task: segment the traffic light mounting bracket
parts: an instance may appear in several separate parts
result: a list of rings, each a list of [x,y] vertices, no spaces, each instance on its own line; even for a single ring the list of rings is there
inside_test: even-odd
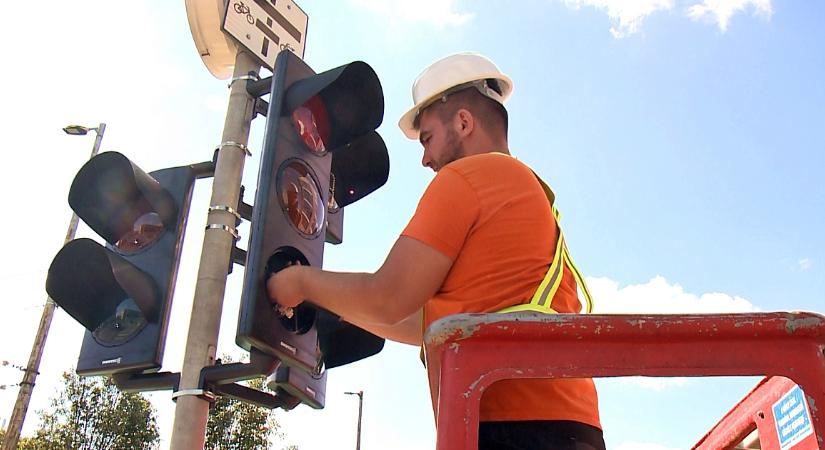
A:
[[[173,392],[179,390],[180,372],[133,373],[125,372],[123,373],[116,373],[112,375],[115,384],[122,392],[141,392],[148,391],[167,390],[171,389]]]
[[[278,359],[270,356],[253,348],[250,352],[250,363],[236,363],[222,364],[219,359],[215,365],[202,368],[198,384],[202,390],[211,392],[271,409],[280,408],[291,410],[301,403],[301,400],[280,389],[273,394],[242,385],[236,382],[269,375],[274,373],[280,363]]]

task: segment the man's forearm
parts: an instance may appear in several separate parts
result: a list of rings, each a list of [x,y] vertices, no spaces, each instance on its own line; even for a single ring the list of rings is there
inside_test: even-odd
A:
[[[422,345],[423,333],[423,318],[421,310],[420,310],[394,325],[383,325],[366,322],[361,322],[351,319],[344,319],[353,324],[376,335],[393,341],[418,346]]]
[[[402,293],[390,293],[375,274],[365,273],[353,273],[331,272],[309,267],[301,267],[301,284],[307,300],[337,314],[346,320],[358,324],[369,324],[380,327],[392,326],[406,318],[417,310],[405,306],[400,300]]]

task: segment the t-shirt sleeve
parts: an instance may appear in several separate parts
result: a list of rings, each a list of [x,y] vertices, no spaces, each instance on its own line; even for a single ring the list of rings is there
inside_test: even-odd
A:
[[[449,167],[441,169],[427,188],[420,201],[414,215],[401,235],[410,237],[420,241],[436,249],[454,261],[477,219],[479,214],[479,203],[475,192],[464,177],[460,173]]]

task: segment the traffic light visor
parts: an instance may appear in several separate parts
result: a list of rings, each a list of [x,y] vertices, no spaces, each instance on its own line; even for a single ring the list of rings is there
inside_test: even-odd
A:
[[[93,332],[96,340],[103,345],[117,345],[127,340],[143,328],[147,322],[157,322],[160,302],[156,284],[149,276],[118,255],[90,239],[80,238],[70,242],[57,254],[48,270],[46,289],[50,297],[86,328]]]
[[[368,64],[357,61],[310,77],[299,80],[289,86],[286,93],[285,112],[291,114],[301,107],[306,107],[312,111],[323,137],[324,128],[328,127],[328,140],[324,142],[327,151],[332,151],[377,128],[383,120],[384,108],[383,91],[378,76]],[[322,120],[319,111],[323,111],[323,117],[327,120]]]
[[[174,230],[176,226],[177,209],[171,195],[152,177],[131,162],[128,158],[117,152],[106,152],[98,155],[86,163],[77,174],[70,189],[69,203],[73,210],[96,232],[111,244],[116,245],[124,252],[137,251],[154,241],[162,232],[163,228]]]
[[[329,369],[352,363],[376,354],[382,350],[385,340],[379,337],[346,322],[336,315],[325,310],[319,310],[317,319],[319,345],[322,355],[325,369]]]
[[[366,196],[385,184],[388,178],[390,165],[387,147],[378,132],[372,131],[349,145],[333,153],[331,169],[331,188],[337,207],[344,207]]]

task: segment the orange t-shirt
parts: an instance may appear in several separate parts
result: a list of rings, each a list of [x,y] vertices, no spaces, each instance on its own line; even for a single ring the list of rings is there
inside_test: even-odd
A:
[[[439,291],[424,305],[424,327],[447,315],[469,312],[496,312],[506,307],[529,302],[552,262],[555,250],[557,227],[548,201],[539,183],[529,168],[511,156],[500,153],[489,153],[462,158],[443,167],[429,185],[422,198],[413,217],[402,234],[420,241],[438,250],[453,260],[453,264]],[[480,415],[481,421],[548,420],[572,420],[600,427],[596,389],[591,379],[523,379],[499,381],[490,386],[482,397]],[[560,312],[579,312],[581,307],[577,297],[575,280],[566,266],[561,284],[552,302],[553,309]]]

